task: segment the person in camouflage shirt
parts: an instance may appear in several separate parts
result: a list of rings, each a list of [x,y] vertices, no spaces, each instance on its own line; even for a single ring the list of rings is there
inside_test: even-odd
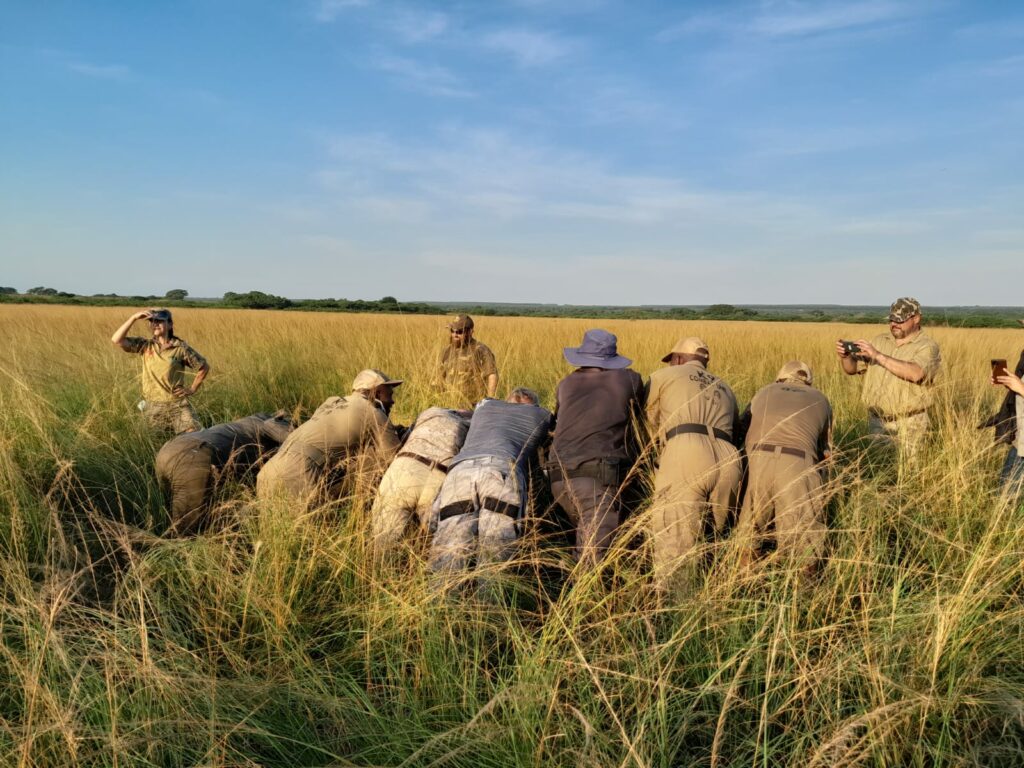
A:
[[[450,344],[442,352],[438,361],[435,385],[440,389],[445,407],[472,408],[485,397],[494,397],[497,391],[498,377],[494,354],[488,347],[473,338],[474,321],[469,315],[459,315],[449,324]]]
[[[111,338],[112,343],[128,353],[141,355],[143,360],[142,381],[143,400],[138,404],[151,428],[179,433],[198,431],[202,426],[189,398],[196,394],[211,369],[205,358],[174,333],[172,316],[168,309],[150,309],[135,313],[118,328]],[[135,321],[148,319],[152,334],[151,338],[127,336]],[[191,386],[185,383],[185,368],[191,369],[195,373]]]

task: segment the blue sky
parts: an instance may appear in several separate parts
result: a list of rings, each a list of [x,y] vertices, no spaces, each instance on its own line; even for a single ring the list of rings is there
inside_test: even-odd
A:
[[[628,304],[777,303],[884,303],[908,293],[928,304],[1024,305],[1024,2],[882,0],[667,3],[589,0],[423,3],[358,0],[123,2],[4,1],[0,12],[0,285],[53,287],[82,293],[160,294],[178,286],[199,297],[254,289],[287,296]]]

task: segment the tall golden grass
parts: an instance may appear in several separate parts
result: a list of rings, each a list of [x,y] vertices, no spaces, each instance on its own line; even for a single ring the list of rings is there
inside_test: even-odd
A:
[[[543,545],[524,547],[499,602],[439,598],[429,587],[420,550],[392,568],[375,569],[366,543],[369,482],[354,497],[307,512],[256,503],[250,490],[234,485],[218,497],[218,529],[192,541],[163,537],[168,518],[151,471],[156,446],[137,418],[139,361],[109,345],[108,337],[131,310],[0,305],[0,765],[239,765],[617,765],[1016,765],[1024,755],[1024,510],[996,492],[995,474],[1002,453],[976,425],[1000,396],[987,382],[990,356],[1014,359],[1024,339],[1015,331],[934,329],[944,357],[934,433],[923,461],[911,471],[865,446],[858,380],[840,373],[832,347],[835,339],[869,337],[881,329],[839,325],[478,318],[477,336],[497,354],[503,393],[516,384],[535,388],[550,407],[555,383],[569,371],[560,348],[578,344],[585,328],[599,326],[618,334],[620,348],[646,376],[680,336],[699,335],[712,347],[711,366],[745,402],[789,359],[807,360],[834,406],[839,450],[827,564],[817,581],[807,584],[781,565],[752,572],[738,568],[731,541],[715,546],[717,558],[686,599],[665,606],[652,597],[643,549],[620,547],[600,574],[574,574],[564,553]],[[444,318],[183,309],[175,313],[176,331],[209,359],[213,371],[195,405],[208,424],[274,408],[312,409],[328,396],[345,392],[358,369],[376,367],[404,380],[392,417],[402,424],[433,403],[429,372],[446,335]]]

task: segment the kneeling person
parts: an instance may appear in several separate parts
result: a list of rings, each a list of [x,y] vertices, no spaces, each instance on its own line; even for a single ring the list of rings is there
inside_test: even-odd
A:
[[[527,470],[539,447],[547,438],[551,423],[551,413],[538,405],[538,395],[527,388],[516,388],[506,401],[486,399],[474,411],[462,450],[451,460],[449,472],[433,505],[434,535],[430,550],[429,563],[434,573],[450,573],[469,569],[474,559],[478,567],[509,560],[518,537],[517,524],[524,514],[527,498]]]
[[[812,567],[822,552],[825,538],[824,497],[821,463],[830,453],[832,410],[827,397],[812,386],[811,366],[799,361],[792,361],[782,367],[775,382],[764,387],[756,394],[741,418],[741,430],[746,427],[745,445],[749,464],[749,481],[739,520],[739,534],[751,537],[751,544],[756,548],[772,526],[778,551],[782,555],[806,560],[807,567]]]
[[[449,470],[449,465],[464,443],[472,412],[432,407],[421,413],[410,429],[401,450],[384,474],[372,507],[371,519],[374,548],[378,555],[383,555],[397,546],[410,522],[415,519],[424,530],[429,522],[431,507]]]
[[[402,380],[392,380],[378,370],[368,369],[357,374],[352,385],[352,394],[345,397],[332,397],[324,401],[309,420],[297,428],[260,472],[257,478],[257,494],[262,499],[280,495],[312,503],[319,494],[330,498],[337,491],[352,460],[359,458],[368,446],[374,446],[382,458],[389,460],[400,444],[398,433],[387,417],[393,405],[393,389],[401,384]]]
[[[171,515],[171,532],[176,535],[188,535],[196,532],[207,523],[207,509],[217,481],[224,472],[230,471],[236,476],[242,475],[279,447],[293,429],[291,422],[279,414],[272,415],[260,413],[201,430],[182,434],[166,442],[158,452],[155,465],[156,474],[167,499]]]

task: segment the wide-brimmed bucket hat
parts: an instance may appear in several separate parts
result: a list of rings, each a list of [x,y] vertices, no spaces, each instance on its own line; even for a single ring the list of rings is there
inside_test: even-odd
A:
[[[617,339],[615,335],[601,329],[592,329],[585,332],[582,344],[578,347],[567,347],[563,349],[564,356],[569,363],[576,367],[595,367],[605,369],[616,369],[625,368],[631,365],[631,360],[617,353]]]

